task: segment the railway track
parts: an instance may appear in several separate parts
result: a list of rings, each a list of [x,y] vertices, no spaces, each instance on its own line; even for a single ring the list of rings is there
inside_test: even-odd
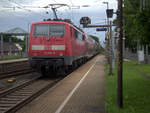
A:
[[[5,95],[18,88],[20,88],[26,85],[27,84],[29,84],[34,81],[40,77],[42,76],[36,73],[28,73],[30,74],[26,74],[19,76],[13,76],[14,80],[12,82],[8,82],[9,79],[7,78],[0,80],[0,98],[4,95]]]
[[[20,75],[29,73],[34,72],[34,71],[29,68],[23,68],[25,69],[17,70],[13,71],[4,73],[0,73],[0,79],[8,78],[11,77],[16,76],[20,76]]]
[[[33,69],[32,71],[29,65],[29,62],[27,61],[23,61],[25,62],[18,62],[14,63],[16,62],[5,64],[5,63],[0,65],[0,79],[8,78],[9,77],[16,76],[29,73],[33,72]]]
[[[46,79],[40,77],[42,76],[34,75],[38,77],[36,77],[29,81],[27,81],[21,84],[18,84],[18,86],[5,90],[1,91],[0,94],[0,113],[13,113],[21,107],[23,106],[34,99],[35,98],[50,88],[60,80],[63,78],[47,79]]]
[[[25,65],[19,68],[20,64],[13,69],[11,69],[7,72],[0,73],[0,113],[13,113],[22,107],[26,104],[33,100],[33,99],[37,97],[44,92],[49,89],[53,86],[59,81],[65,77],[66,75],[65,75],[60,78],[56,77],[58,78],[49,79],[51,78],[42,78],[42,75],[39,74],[30,70],[29,66],[27,65]],[[8,84],[8,78],[10,77],[14,77],[15,79],[16,80]],[[67,73],[67,75],[72,72],[74,70],[71,70],[71,71]],[[8,66],[7,67],[8,69]]]

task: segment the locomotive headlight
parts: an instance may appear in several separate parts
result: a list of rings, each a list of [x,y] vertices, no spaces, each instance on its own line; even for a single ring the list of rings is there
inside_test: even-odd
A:
[[[52,45],[51,48],[53,50],[65,50],[65,45]]]

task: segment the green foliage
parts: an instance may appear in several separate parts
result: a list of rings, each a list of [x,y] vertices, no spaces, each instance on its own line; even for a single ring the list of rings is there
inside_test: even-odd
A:
[[[25,41],[26,41],[24,37],[23,42],[22,46],[21,44],[22,50],[23,51],[25,51]]]
[[[123,17],[124,21],[123,19],[124,25],[124,30],[126,41],[126,46],[130,48],[136,47],[137,43],[138,42],[143,45],[150,44],[150,31],[149,33],[150,29],[150,9],[148,4],[150,4],[150,1],[146,1],[146,6],[144,6],[141,10],[140,7],[140,1],[138,0],[124,0]]]
[[[4,35],[4,39],[3,37],[4,42],[9,42],[9,38],[11,38],[12,42],[23,42],[23,40],[19,39],[19,38],[6,35]]]
[[[150,37],[149,39],[150,35],[150,10],[144,9],[140,11],[139,11],[136,16],[136,24],[138,27],[137,28],[139,32],[138,31],[138,35],[140,36],[141,43],[144,44],[149,44],[150,42]]]
[[[90,35],[91,37],[92,38],[97,42],[99,43],[99,38],[96,36]]]
[[[144,72],[146,75],[150,76],[150,64],[141,64],[137,66],[137,70]]]
[[[8,43],[9,41],[9,37],[10,39],[11,37],[12,43],[21,43],[22,51],[26,50],[25,49],[25,39],[23,40],[13,36],[6,35],[5,34],[3,38],[4,42]]]

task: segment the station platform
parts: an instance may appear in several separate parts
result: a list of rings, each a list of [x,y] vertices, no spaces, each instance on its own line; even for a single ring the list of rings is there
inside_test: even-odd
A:
[[[86,63],[73,72],[61,81],[52,88],[28,104],[21,109],[16,112],[17,113],[104,113],[104,106],[105,86],[105,69],[104,56],[102,55],[98,55]]]
[[[21,59],[8,60],[6,60],[0,61],[0,64],[7,64],[16,62],[20,62],[27,61],[29,59],[27,58],[19,58]]]

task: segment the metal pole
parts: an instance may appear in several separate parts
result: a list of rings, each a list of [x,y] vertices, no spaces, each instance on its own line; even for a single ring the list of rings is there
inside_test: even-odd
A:
[[[11,48],[12,46],[12,41],[10,36],[9,38],[9,56],[13,55],[12,54]]]
[[[125,37],[123,35],[123,60],[126,56],[125,55]]]
[[[110,66],[109,72],[109,76],[110,75],[114,74],[112,72],[112,52],[111,43],[112,45],[111,40],[111,36],[108,36],[108,47],[107,45],[108,49],[108,62]],[[107,16],[107,23],[109,27],[108,28],[108,33],[112,32],[111,31],[111,27],[109,26],[110,22],[109,24],[109,18]],[[107,9],[109,9],[109,3],[108,2],[104,2],[102,3],[107,4]]]
[[[109,37],[108,35],[109,41],[108,39],[109,43],[108,47],[109,49],[108,48],[109,51],[109,65],[110,63],[109,75],[113,75],[112,70],[112,41],[111,37],[112,39],[111,34],[111,27],[112,26],[108,27],[108,31],[110,35]],[[110,25],[109,18],[107,16],[107,24]],[[109,9],[109,6],[107,1],[107,9]]]
[[[123,27],[122,29],[123,25],[123,16],[122,12],[123,14],[122,9],[122,0],[118,0],[118,20],[119,34],[118,50],[118,80],[117,95],[118,93],[117,100],[118,106],[121,108],[123,108],[123,90],[122,85],[123,87],[122,83],[123,85],[122,81],[123,82],[122,78],[123,66],[123,58],[122,54],[123,50],[122,52],[122,46],[123,32]]]
[[[1,35],[1,58],[4,59],[4,55],[3,42],[3,35]]]
[[[110,43],[111,55],[111,75],[113,75],[112,68],[114,68],[115,65],[114,60],[114,47],[112,33],[112,21],[110,21],[110,37],[111,45]]]
[[[115,46],[116,48],[115,43],[115,39],[114,32],[112,32],[112,47],[113,55],[112,53],[113,59],[113,60],[112,64],[113,62],[112,66],[114,66],[111,68],[115,68],[115,63],[116,55]]]
[[[25,57],[29,56],[28,55],[28,37],[29,36],[25,35]]]
[[[109,75],[113,75],[112,70],[112,42],[111,31],[111,27],[109,29],[110,33],[109,40],[109,58],[110,64]],[[111,26],[111,22],[110,21],[110,26]]]

